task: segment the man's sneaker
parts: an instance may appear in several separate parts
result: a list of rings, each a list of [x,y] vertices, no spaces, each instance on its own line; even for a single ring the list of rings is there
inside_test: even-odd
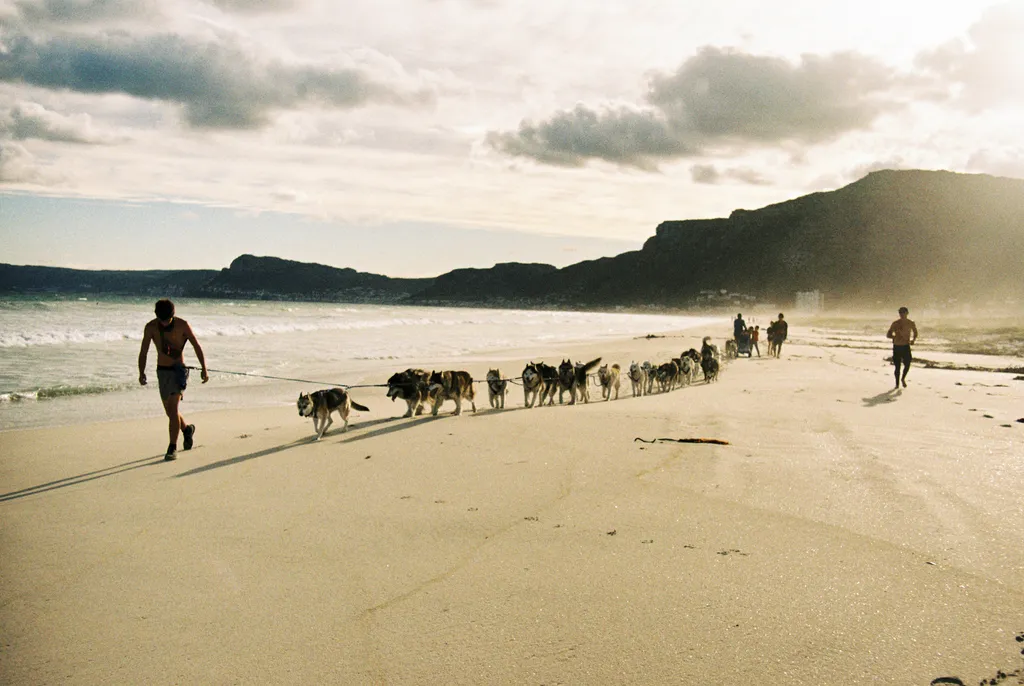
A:
[[[187,451],[193,447],[193,438],[195,430],[195,425],[191,424],[185,427],[183,431],[183,449]]]
[[[167,447],[167,453],[164,457],[164,460],[167,462],[178,459],[178,447],[172,443]]]

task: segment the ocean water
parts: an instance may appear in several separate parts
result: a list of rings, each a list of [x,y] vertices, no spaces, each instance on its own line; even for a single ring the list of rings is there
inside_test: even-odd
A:
[[[298,391],[327,386],[383,383],[392,372],[411,366],[429,368],[452,367],[482,359],[502,359],[503,351],[683,330],[702,326],[719,319],[692,316],[275,302],[176,301],[178,315],[189,322],[202,345],[212,379],[200,388],[199,372],[194,372],[185,396],[184,413],[228,407],[292,404]],[[143,327],[152,317],[153,299],[68,299],[20,297],[0,300],[0,430],[163,415],[155,387],[155,350],[150,348],[147,367],[149,387],[138,386],[138,357]],[[186,346],[185,364],[198,365],[190,346]],[[304,383],[263,378],[268,376],[309,381]]]

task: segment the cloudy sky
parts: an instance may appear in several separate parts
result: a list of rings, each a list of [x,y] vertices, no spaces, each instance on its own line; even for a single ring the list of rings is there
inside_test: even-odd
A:
[[[1024,0],[941,2],[926,0],[715,0],[25,0],[0,0],[0,262],[90,268],[222,268],[241,253],[270,255],[399,276],[432,276],[457,267],[523,260],[561,265],[638,248],[662,220],[721,216],[849,183],[877,168],[923,168],[1024,177]]]

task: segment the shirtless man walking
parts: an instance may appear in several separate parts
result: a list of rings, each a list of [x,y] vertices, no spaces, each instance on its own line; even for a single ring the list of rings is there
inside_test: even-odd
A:
[[[148,350],[151,342],[157,347],[157,373],[159,390],[164,408],[169,421],[169,444],[164,460],[175,460],[179,431],[183,436],[183,450],[190,450],[193,445],[195,426],[187,423],[178,409],[187,380],[187,369],[184,369],[183,356],[185,342],[190,343],[200,363],[202,383],[206,383],[209,379],[203,351],[188,323],[184,320],[175,317],[174,305],[169,299],[158,300],[155,306],[156,317],[145,325],[139,358],[139,383],[147,386],[147,378],[145,373]]]
[[[898,309],[899,319],[892,323],[887,333],[887,337],[893,341],[893,361],[895,368],[895,388],[899,389],[901,382],[903,387],[907,387],[906,376],[912,361],[911,345],[915,343],[918,336],[916,324],[908,318],[909,310],[905,306]],[[901,378],[901,363],[903,367]]]

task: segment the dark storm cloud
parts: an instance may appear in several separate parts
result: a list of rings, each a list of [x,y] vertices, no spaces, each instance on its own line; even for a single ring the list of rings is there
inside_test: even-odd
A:
[[[547,164],[576,167],[585,164],[588,159],[602,159],[610,162],[642,168],[652,168],[657,160],[683,156],[693,152],[672,130],[668,123],[657,113],[622,109],[597,112],[578,105],[574,110],[559,112],[547,121],[536,125],[524,121],[515,133],[492,133],[488,135],[488,144],[510,155],[530,157]]]
[[[539,123],[524,122],[516,132],[492,133],[488,139],[492,146],[508,154],[529,157],[544,163],[582,165],[592,158],[642,168],[653,168],[662,161],[693,156],[724,148],[735,150],[793,142],[809,144],[825,142],[851,131],[868,128],[881,114],[903,107],[894,90],[901,84],[893,70],[870,58],[852,53],[823,56],[804,56],[798,63],[718,48],[704,48],[673,73],[654,75],[650,78],[646,111],[591,109],[581,104],[570,112],[560,112]]]
[[[1,39],[7,50],[0,62],[0,81],[20,82],[51,89],[68,89],[85,93],[121,93],[147,99],[167,101],[183,105],[186,122],[195,127],[252,128],[262,125],[271,110],[311,104],[350,109],[371,103],[407,105],[430,103],[434,93],[425,89],[415,90],[379,82],[357,68],[295,65],[259,59],[232,45],[193,41],[176,35],[159,35],[141,38],[112,33],[99,36],[64,35],[40,42],[23,34]]]

